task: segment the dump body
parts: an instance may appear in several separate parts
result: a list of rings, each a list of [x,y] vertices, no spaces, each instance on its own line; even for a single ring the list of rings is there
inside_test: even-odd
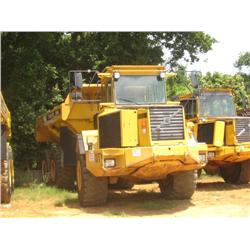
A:
[[[3,203],[10,203],[11,199],[11,195],[14,188],[14,172],[13,159],[11,145],[10,147],[9,141],[11,137],[11,116],[7,106],[1,92],[1,173],[0,185],[1,190],[0,195],[0,202]]]
[[[215,172],[220,167],[231,166],[235,166],[250,159],[250,116],[237,116],[231,90],[227,89],[204,89],[195,94],[191,94],[179,97],[180,100],[185,109],[187,119],[195,124],[194,130],[197,141],[207,143],[208,147],[208,163],[204,168],[209,172]]]

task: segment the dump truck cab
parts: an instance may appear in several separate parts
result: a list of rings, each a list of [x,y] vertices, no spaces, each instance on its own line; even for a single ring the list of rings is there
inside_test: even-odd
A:
[[[172,74],[166,72],[164,66],[146,66],[142,65],[130,66],[115,66],[105,68],[103,72],[98,74],[101,86],[102,100],[99,106],[100,111],[96,117],[97,130],[83,130],[78,136],[79,154],[77,164],[77,176],[79,199],[83,206],[88,204],[88,198],[84,199],[83,183],[83,167],[98,179],[108,179],[108,183],[115,183],[121,180],[133,183],[140,183],[140,181],[159,181],[161,192],[166,196],[172,196],[176,198],[190,198],[194,192],[196,171],[206,164],[207,158],[207,146],[203,143],[195,143],[189,128],[186,123],[182,106],[175,102],[168,102],[166,98],[165,79]],[[175,177],[176,182],[181,182],[183,187],[178,190],[172,184]]]
[[[208,163],[205,167],[205,170],[210,174],[219,172],[226,182],[245,183],[250,181],[250,177],[248,172],[250,155],[250,117],[237,116],[236,109],[233,98],[232,91],[229,89],[201,89],[191,94],[180,96],[179,99],[185,110],[186,118],[195,124],[194,129],[197,141],[207,143],[208,147]]]

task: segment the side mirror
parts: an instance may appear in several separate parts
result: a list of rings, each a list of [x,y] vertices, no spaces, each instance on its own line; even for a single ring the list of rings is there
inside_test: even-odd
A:
[[[196,73],[193,71],[192,71],[190,75],[191,81],[194,88],[194,89],[198,89],[199,85],[199,84]]]
[[[83,83],[82,74],[81,72],[74,72],[74,83],[77,88],[82,88]]]

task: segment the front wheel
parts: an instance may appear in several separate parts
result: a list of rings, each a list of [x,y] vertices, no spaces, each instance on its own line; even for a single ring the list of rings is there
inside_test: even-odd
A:
[[[162,194],[164,198],[171,199],[190,199],[196,189],[197,171],[189,171],[187,172],[182,172],[168,175],[165,180],[160,180],[159,182],[159,186]]]
[[[76,173],[78,197],[80,205],[83,207],[94,206],[100,206],[106,203],[108,194],[108,181],[107,177],[97,177],[95,176],[87,170],[86,165],[85,156],[81,155],[79,155],[77,160]]]

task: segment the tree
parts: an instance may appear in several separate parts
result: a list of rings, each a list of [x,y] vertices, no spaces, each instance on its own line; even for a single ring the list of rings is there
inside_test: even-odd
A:
[[[215,40],[208,35],[201,32],[111,32],[88,32],[80,33],[76,32],[62,33],[54,32],[56,33],[2,33],[2,46],[1,50],[2,58],[2,89],[11,112],[12,116],[12,130],[13,136],[11,141],[14,151],[15,163],[16,167],[33,166],[37,159],[40,147],[34,139],[35,125],[36,118],[48,109],[61,102],[66,95],[68,83],[67,76],[68,70],[75,69],[96,69],[100,71],[106,66],[114,64],[152,64],[167,63],[169,67],[173,67],[177,65],[179,59],[183,58],[192,62],[197,61],[199,53],[204,53],[210,50]],[[171,56],[166,62],[164,58],[164,48],[171,52]]]
[[[177,75],[174,77],[168,78],[166,82],[166,93],[169,100],[173,99],[177,99],[178,96],[190,93],[194,92],[193,91],[193,90],[190,78],[188,75],[188,72],[187,72],[185,67],[181,66],[179,66],[175,72]]]
[[[246,88],[249,94],[250,94],[250,52],[246,52],[242,54],[241,54],[238,59],[235,63],[235,67],[237,67],[238,68],[240,72],[239,72],[245,80],[246,86]]]

